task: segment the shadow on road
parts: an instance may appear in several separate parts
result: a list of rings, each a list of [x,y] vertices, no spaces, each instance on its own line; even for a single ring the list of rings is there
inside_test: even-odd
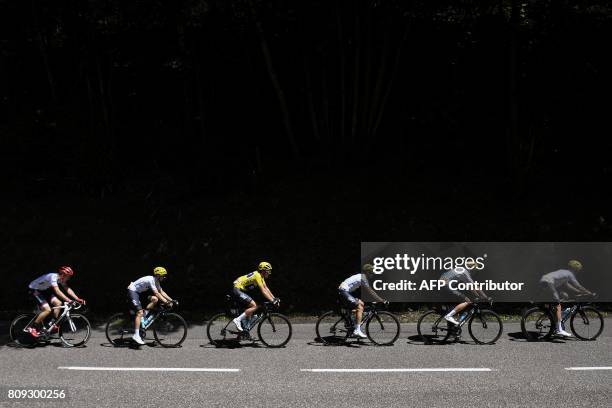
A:
[[[522,331],[518,332],[507,333],[508,337],[510,337],[510,341],[530,343],[546,342],[549,343],[565,344],[567,340],[571,341],[575,341],[576,339],[561,338],[553,336],[549,339],[543,340],[532,340],[528,339]]]

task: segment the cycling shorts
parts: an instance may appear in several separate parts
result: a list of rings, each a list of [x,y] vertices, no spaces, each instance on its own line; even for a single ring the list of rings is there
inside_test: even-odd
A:
[[[140,293],[127,289],[128,300],[130,305],[133,310],[138,311],[144,309],[141,302],[148,302],[153,294],[152,291],[148,291]]]
[[[242,306],[245,306],[253,302],[253,300],[249,295],[238,288],[234,287],[231,294],[232,298],[236,301]]]
[[[340,289],[338,292],[340,298],[343,303],[344,304],[351,307],[352,308],[354,308],[358,306],[358,299],[354,297],[351,293],[345,290]]]
[[[32,296],[38,306],[43,306],[51,302],[53,298],[57,298],[54,291],[50,288],[45,290],[40,290],[30,289],[29,292],[30,296]]]
[[[560,298],[559,292],[558,291],[554,284],[544,281],[540,281],[540,287],[541,291],[545,293],[545,297],[549,299],[552,299],[554,303],[559,304],[561,303]]]

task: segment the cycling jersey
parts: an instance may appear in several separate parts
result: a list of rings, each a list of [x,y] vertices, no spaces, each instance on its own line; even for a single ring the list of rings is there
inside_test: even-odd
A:
[[[33,281],[29,284],[29,288],[34,290],[43,291],[51,288],[52,287],[58,287],[59,274],[51,272],[41,276]]]
[[[265,282],[264,278],[261,275],[257,270],[246,275],[241,276],[233,282],[234,287],[243,290],[250,290],[256,287],[262,287]]]
[[[452,281],[457,281],[465,283],[472,283],[474,282],[468,270],[461,267],[456,268],[452,269],[443,273],[440,278],[443,280]]]
[[[369,283],[363,274],[356,274],[351,276],[345,280],[340,284],[339,289],[349,292],[354,292],[362,286],[369,287]]]
[[[579,286],[580,285],[575,276],[574,273],[569,270],[563,269],[548,273],[542,276],[540,280],[541,283],[546,283],[551,285],[555,288],[559,288],[563,286],[569,282],[570,283],[575,286]]]
[[[127,289],[138,293],[142,293],[151,290],[161,291],[161,288],[159,284],[153,276],[145,276],[135,281],[130,283]]]

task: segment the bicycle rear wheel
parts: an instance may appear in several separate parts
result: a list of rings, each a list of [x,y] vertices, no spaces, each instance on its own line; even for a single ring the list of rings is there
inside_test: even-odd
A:
[[[318,320],[315,327],[317,338],[326,345],[335,345],[345,343],[350,334],[350,325],[345,317],[335,311],[328,311],[321,316]]]
[[[538,307],[533,307],[535,308],[528,309],[523,315],[521,322],[521,327],[524,337],[529,341],[539,341],[548,339],[552,336],[554,328],[554,322],[551,313]]]
[[[24,330],[33,319],[37,316],[33,313],[18,315],[12,322],[10,326],[9,334],[11,341],[22,346],[32,346],[36,344],[36,339],[33,338],[31,334],[25,331]]]
[[[117,313],[110,318],[106,326],[105,333],[108,340],[113,346],[120,346],[126,344],[131,344],[131,338],[134,333],[134,320],[126,313]]]
[[[259,323],[257,331],[259,339],[268,347],[277,348],[285,346],[289,341],[292,335],[292,326],[288,318],[282,314],[274,313],[270,313]]]
[[[400,334],[400,323],[397,317],[392,313],[384,311],[380,311],[373,314],[366,324],[366,335],[368,336],[369,340],[378,345],[392,345],[398,338]]]
[[[68,318],[63,319],[59,325],[59,336],[63,344],[69,347],[77,347],[85,345],[90,338],[91,330],[91,324],[85,316],[78,314],[73,314]]]
[[[490,310],[480,310],[480,312],[473,315],[468,324],[468,331],[475,342],[479,344],[493,344],[499,339],[503,331],[503,324],[501,318],[494,312]]]
[[[165,313],[157,318],[153,326],[153,332],[155,340],[163,347],[169,348],[178,347],[183,343],[186,338],[188,329],[186,321],[179,315],[175,313]]]
[[[423,342],[428,343],[442,343],[447,341],[451,334],[452,327],[450,323],[445,320],[443,314],[435,310],[430,310],[423,314],[419,319],[417,325],[417,331]]]
[[[233,325],[231,317],[223,312],[212,317],[208,322],[206,329],[207,336],[211,344],[217,346],[227,345],[228,343],[237,341],[237,336],[233,333],[231,331],[229,327]]]
[[[600,312],[595,308],[591,306],[586,306],[577,310],[577,312],[572,315],[570,322],[572,332],[580,339],[589,341],[594,340],[602,333],[604,326],[604,319]]]

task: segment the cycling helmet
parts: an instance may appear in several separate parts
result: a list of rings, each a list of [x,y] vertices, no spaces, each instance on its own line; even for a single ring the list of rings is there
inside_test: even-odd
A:
[[[167,270],[163,267],[161,267],[157,266],[159,267],[155,267],[153,271],[154,276],[159,277],[168,275],[167,274]]]
[[[470,258],[465,261],[465,268],[469,270],[476,268],[477,264],[475,260]]]
[[[73,276],[74,274],[74,273],[73,269],[69,266],[62,266],[58,268],[58,272],[60,275],[67,276]]]
[[[272,266],[270,263],[263,261],[265,262],[260,262],[258,266],[258,271],[272,271]]]
[[[582,265],[578,260],[570,260],[568,263],[568,267],[572,269],[572,270],[579,271],[581,270],[583,266]]]
[[[373,273],[374,269],[373,265],[369,264],[364,264],[362,268],[362,272],[367,274],[372,273]]]

